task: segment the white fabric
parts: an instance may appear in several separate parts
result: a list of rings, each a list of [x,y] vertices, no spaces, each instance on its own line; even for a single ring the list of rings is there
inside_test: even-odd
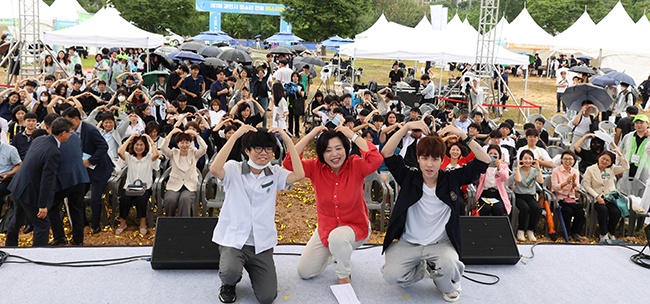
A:
[[[242,174],[242,163],[231,160],[224,165],[225,175],[223,180],[217,180],[225,188],[225,197],[223,206],[220,212],[220,218],[214,230],[212,241],[220,245],[241,249],[249,238],[252,229],[253,238],[255,245],[255,253],[258,254],[273,247],[277,244],[277,235],[276,226],[274,221],[275,217],[276,195],[277,191],[287,189],[286,180],[291,172],[277,165],[270,166],[271,176],[263,172],[256,176],[251,173]]]
[[[291,76],[293,72],[291,69],[285,66],[286,67],[279,68],[273,75],[273,79],[278,80],[284,85],[285,84],[291,82]]]
[[[55,0],[49,8],[50,14],[58,20],[73,21],[78,21],[80,13],[87,14],[89,13],[75,0]],[[43,7],[41,4],[40,11]]]
[[[484,185],[484,189],[490,189],[492,188],[497,189],[497,185],[495,175],[497,172],[497,168],[495,167],[488,167],[488,168],[485,173],[486,176]]]
[[[552,161],[548,153],[545,149],[541,148],[535,146],[535,147],[531,148],[526,145],[522,147],[517,150],[517,158],[515,159],[519,160],[520,158],[521,152],[524,150],[529,150],[533,153],[535,161],[540,159],[544,161]]]
[[[90,47],[130,47],[153,48],[163,45],[164,40],[162,35],[151,33],[138,28],[121,17],[119,12],[113,8],[103,8],[89,19],[76,26],[56,31],[46,32],[44,36],[44,42],[48,44],[61,45],[67,46],[74,45],[82,45]]]
[[[125,152],[125,161],[128,169],[126,174],[127,174],[126,180],[124,186],[124,190],[129,186],[127,185],[133,184],[136,179],[140,179],[144,184],[145,182],[149,190],[153,184],[153,170],[159,170],[159,161],[152,161],[152,157],[153,153],[151,149],[155,147],[149,147],[149,153],[141,159],[139,160],[134,156],[129,154],[128,152]]]
[[[286,122],[287,116],[284,114],[288,112],[288,105],[285,99],[286,98],[282,98],[278,104],[278,106],[273,106],[272,117],[273,121],[272,122],[272,126],[275,128],[280,128],[284,130],[288,129],[287,128],[287,124]]]
[[[558,78],[556,81],[556,85],[558,85],[562,83],[567,84],[566,86],[562,87],[556,87],[556,92],[559,93],[563,93],[565,92],[567,87],[568,87],[569,81],[567,78]]]
[[[451,215],[451,208],[438,198],[435,192],[436,188],[430,188],[424,184],[422,185],[423,193],[422,198],[408,209],[405,228],[402,238],[412,244],[425,245],[442,242],[448,240],[445,227]]]

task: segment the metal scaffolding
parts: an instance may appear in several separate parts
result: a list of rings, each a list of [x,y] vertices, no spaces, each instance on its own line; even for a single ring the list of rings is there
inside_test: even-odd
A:
[[[29,78],[34,78],[41,74],[39,60],[40,27],[39,10],[39,0],[20,0],[19,11],[19,27],[20,59],[21,66],[20,69],[20,74],[22,79]]]

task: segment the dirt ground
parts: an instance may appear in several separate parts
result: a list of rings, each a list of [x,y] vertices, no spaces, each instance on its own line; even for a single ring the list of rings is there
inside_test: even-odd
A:
[[[317,227],[317,220],[313,188],[310,181],[307,179],[295,185],[291,190],[278,193],[276,209],[276,221],[279,243],[288,244],[294,243],[303,244],[307,242]],[[137,224],[133,218],[135,215],[133,211],[128,221],[129,227],[121,236],[114,235],[114,227],[105,226],[102,232],[93,235],[89,227],[85,228],[86,235],[84,245],[91,246],[151,245],[153,242],[154,228],[149,228],[149,233],[143,236],[137,230]],[[530,76],[526,96],[527,100],[542,107],[542,113],[547,117],[554,115],[555,105],[554,79],[539,78]],[[364,67],[364,80],[371,79],[384,79],[388,73],[391,61],[369,60],[359,60],[359,66]],[[518,98],[523,98],[525,83],[521,77],[510,77],[511,89]],[[377,222],[373,224],[374,229],[368,243],[373,244],[379,244],[383,242],[384,235],[378,231],[379,224]],[[512,118],[520,124],[524,122],[524,117],[517,110],[505,111],[503,119]],[[635,236],[621,239],[637,244],[645,243],[645,237],[640,232]],[[31,246],[31,233],[27,235],[21,233],[19,241],[20,246]],[[0,83],[4,83],[6,79],[6,72],[0,67]],[[315,157],[313,148],[306,152],[305,158]],[[311,89],[312,93],[320,84],[320,79],[316,79]],[[583,243],[598,243],[596,237],[583,241]],[[5,235],[0,233],[0,244],[4,244]],[[550,241],[550,239],[543,237],[538,237],[538,241]],[[66,230],[69,236],[69,226],[66,218]],[[539,112],[531,111],[531,114]]]

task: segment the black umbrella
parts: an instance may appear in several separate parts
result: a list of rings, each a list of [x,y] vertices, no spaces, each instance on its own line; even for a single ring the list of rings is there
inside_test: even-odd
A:
[[[605,74],[612,72],[618,72],[614,69],[610,68],[601,68],[600,70]]]
[[[592,102],[601,111],[605,111],[611,107],[613,100],[606,90],[600,87],[590,84],[583,84],[575,86],[568,87],[561,98],[566,107],[577,112],[581,109],[583,101],[588,100]]]
[[[232,61],[240,63],[248,63],[253,62],[253,61],[249,54],[240,50],[234,49],[227,49],[222,52],[217,58],[227,61]]]
[[[230,46],[230,47],[235,49],[238,50],[242,51],[248,54],[250,54],[249,48],[247,47],[246,47],[239,45],[233,45],[235,46]]]
[[[217,58],[206,58],[204,62],[203,63],[204,65],[212,67],[226,67],[227,65],[227,64],[224,60]]]
[[[610,72],[605,75],[606,76],[610,78],[611,78],[620,83],[626,83],[630,85],[635,86],[636,84],[633,78],[630,76],[622,72]]]
[[[197,53],[198,50],[205,46],[205,44],[204,43],[196,42],[187,42],[180,45],[180,50],[183,51],[188,51],[192,52]]]
[[[217,56],[223,52],[223,51],[217,47],[212,46],[208,46],[198,51],[198,53],[203,56],[207,58],[212,57],[219,57]]]
[[[291,50],[292,48],[296,53],[300,53],[307,50],[307,48],[305,46],[301,45],[295,45],[291,46]]]
[[[583,66],[576,66],[572,67],[568,70],[577,73],[585,74],[594,75],[597,73],[593,71],[593,69]]]
[[[169,46],[163,46],[158,48],[152,53],[158,53],[164,55],[165,57],[171,53],[180,51],[178,48]]]
[[[287,47],[279,46],[274,48],[268,53],[273,54],[285,54],[289,55],[294,53],[294,51]]]
[[[320,66],[325,66],[325,62],[321,59],[319,57],[309,56],[304,56],[306,57],[301,57],[298,61],[305,64],[308,64]],[[297,59],[294,59],[294,63],[296,60]]]

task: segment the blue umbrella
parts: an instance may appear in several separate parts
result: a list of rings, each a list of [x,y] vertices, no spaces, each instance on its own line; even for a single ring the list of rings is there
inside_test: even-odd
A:
[[[252,38],[258,38],[262,36],[259,34],[256,35]]]
[[[633,86],[636,86],[636,84],[632,77],[622,72],[611,72],[604,75],[607,76],[615,80],[619,83],[626,83]]]
[[[299,37],[298,37],[291,33],[276,33],[276,34],[266,39],[266,42],[273,43],[285,43],[300,42],[304,40]]]
[[[605,87],[611,85],[616,85],[616,80],[606,76],[593,76],[595,77],[591,78],[591,83],[598,86]]]
[[[350,44],[348,43],[352,43],[355,41],[352,39],[346,38],[342,38],[338,36],[333,36],[321,42],[321,45],[332,48],[337,48],[343,45]]]
[[[192,37],[192,40],[197,41],[209,41],[213,43],[216,42],[228,42],[234,39],[224,32],[218,31],[219,32],[215,32],[205,31],[207,32],[202,32],[196,36]]]
[[[192,52],[184,51],[179,51],[181,52],[176,52],[168,54],[168,58],[172,60],[176,60],[181,61],[186,59],[196,63],[197,62],[201,62],[206,61],[204,57],[198,54]]]
[[[600,87],[590,84],[583,84],[567,88],[561,99],[567,108],[577,111],[581,109],[583,101],[588,100],[592,102],[601,111],[605,111],[611,107],[613,100],[606,90]]]

